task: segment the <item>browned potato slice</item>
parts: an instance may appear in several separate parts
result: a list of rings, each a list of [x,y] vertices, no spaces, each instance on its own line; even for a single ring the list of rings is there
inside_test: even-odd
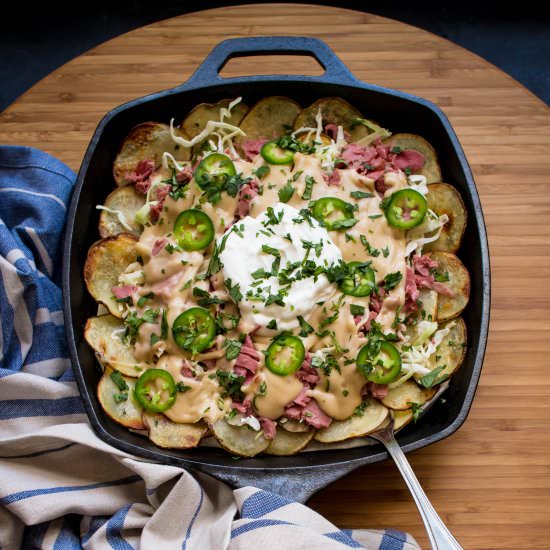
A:
[[[285,97],[276,96],[272,96],[263,99],[257,102],[243,119],[240,124],[240,128],[247,135],[238,137],[235,141],[237,145],[247,140],[272,139],[280,136],[288,132],[288,127],[292,128],[295,120],[301,108],[295,101]]]
[[[436,353],[430,357],[430,369],[433,370],[439,367],[445,367],[438,371],[437,380],[451,376],[461,365],[465,356],[467,339],[466,326],[462,318],[457,318],[440,325],[440,329],[450,326],[450,332],[446,335],[437,349]]]
[[[108,210],[101,210],[99,224],[99,232],[101,237],[104,238],[126,232],[139,236],[142,231],[142,226],[135,221],[135,215],[140,208],[145,204],[145,196],[138,193],[133,186],[126,186],[115,189],[106,199],[104,205]]]
[[[183,131],[190,139],[199,134],[205,127],[208,121],[212,120],[215,121],[220,121],[220,109],[228,106],[232,100],[226,99],[213,104],[204,103],[198,105],[186,116],[181,125]],[[249,110],[248,106],[241,102],[232,109],[230,117],[223,120],[233,125],[238,125]]]
[[[138,239],[133,235],[126,233],[121,233],[114,237],[108,237],[93,244],[88,253],[84,268],[84,277],[88,290],[94,299],[107,307],[112,315],[120,318],[122,309],[120,304],[115,301],[112,291],[112,287],[117,286],[119,277],[131,263],[135,262],[136,258],[135,245]]]
[[[294,432],[292,433],[301,432],[307,432],[310,430],[310,426],[307,423],[298,421],[298,420],[289,419],[287,422],[280,423],[278,427],[280,427],[289,432]]]
[[[270,443],[265,452],[272,455],[284,456],[296,454],[305,448],[314,436],[315,431],[312,427],[306,432],[290,432],[278,427],[276,436]]]
[[[408,325],[405,332],[411,338],[416,339],[417,333],[417,323],[423,320],[430,321],[435,321],[437,318],[437,312],[438,294],[436,291],[429,289],[420,289],[419,294],[419,299],[421,305],[417,312],[412,315],[416,322]]]
[[[467,214],[463,201],[458,191],[451,185],[444,183],[435,183],[429,185],[427,199],[428,208],[432,210],[439,215],[447,214],[449,220],[442,229],[440,236],[437,240],[424,246],[424,251],[439,251],[456,252],[458,249],[466,226]]]
[[[414,173],[423,175],[427,178],[427,183],[441,182],[441,170],[437,159],[437,155],[430,143],[420,136],[413,134],[401,133],[394,135],[384,143],[393,147],[399,147],[402,149],[410,149],[415,150],[423,154],[425,158],[425,163],[422,170]]]
[[[402,411],[400,410],[392,411],[394,419],[394,433],[400,430],[410,423],[413,419],[413,413],[411,409]]]
[[[412,380],[408,380],[398,386],[390,389],[386,397],[382,399],[382,403],[387,407],[393,410],[406,410],[411,408],[410,403],[416,403],[420,405],[424,404],[427,401],[436,393],[436,389],[432,388],[427,389],[421,387]]]
[[[161,166],[163,153],[168,151],[179,161],[190,160],[190,150],[175,143],[170,134],[169,125],[157,122],[145,122],[134,127],[126,137],[115,159],[113,167],[113,175],[116,183],[120,186],[130,183],[126,178],[128,173],[133,172],[141,160],[153,160],[156,169]],[[174,133],[182,137],[186,137],[182,131],[176,128]]]
[[[442,322],[457,317],[461,313],[468,303],[470,291],[470,277],[467,270],[457,256],[449,252],[436,251],[429,254],[433,260],[438,262],[437,273],[444,276],[448,275],[449,280],[443,283],[454,293],[453,297],[449,297],[439,293],[437,309],[437,321]]]
[[[211,430],[218,443],[226,450],[236,455],[246,457],[252,457],[266,450],[270,442],[263,437],[263,432],[250,429],[246,426],[238,427],[232,426],[223,419],[217,421],[210,425]]]
[[[315,440],[323,443],[333,443],[367,435],[375,431],[386,419],[389,413],[388,409],[377,400],[368,398],[367,401],[368,404],[361,416],[353,415],[349,418],[345,420],[333,420],[329,427],[318,430],[314,437]]]
[[[127,385],[127,389],[122,389],[117,386],[111,377],[112,369],[106,369],[98,385],[97,392],[98,399],[105,413],[115,421],[124,426],[135,429],[143,429],[142,415],[143,409],[136,400],[134,396],[134,391],[136,379],[129,378],[121,375],[121,377]],[[126,395],[126,400],[122,399],[123,395]]]
[[[334,124],[337,126],[342,126],[344,130],[350,134],[352,142],[356,142],[368,136],[370,132],[366,126],[358,122],[360,119],[364,120],[363,115],[346,101],[340,98],[332,97],[326,97],[318,100],[308,107],[302,110],[296,119],[294,125],[294,129],[305,127],[311,127],[316,128],[317,124],[315,118],[320,108],[324,127],[325,129],[327,124]]]
[[[133,377],[138,377],[147,365],[138,361],[135,357],[132,347],[123,343],[120,338],[125,328],[123,322],[119,319],[110,315],[101,315],[103,316],[93,317],[88,319],[85,329],[84,334],[86,340],[96,353],[100,362],[104,365],[111,366],[126,376]]]
[[[207,433],[208,429],[206,424],[202,422],[194,424],[180,424],[173,422],[162,414],[158,413],[143,412],[143,423],[145,428],[149,430],[149,439],[158,446],[163,448],[186,449],[196,447],[202,438]]]

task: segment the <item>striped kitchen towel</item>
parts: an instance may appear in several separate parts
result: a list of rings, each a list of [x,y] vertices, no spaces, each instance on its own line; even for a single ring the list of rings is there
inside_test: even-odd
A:
[[[205,475],[192,475],[181,468],[146,462],[107,445],[96,437],[87,420],[68,360],[61,307],[60,272],[62,229],[75,176],[64,164],[34,148],[0,146],[0,309],[2,328],[0,335],[0,550],[45,548],[66,549],[80,548],[217,550],[222,549],[322,549],[367,548],[386,550],[419,548],[410,536],[394,530],[341,530],[307,507],[251,486],[235,490]]]

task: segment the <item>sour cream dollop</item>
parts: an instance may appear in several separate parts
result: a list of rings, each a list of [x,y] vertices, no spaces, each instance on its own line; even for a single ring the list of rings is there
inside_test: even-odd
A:
[[[331,284],[323,273],[315,276],[308,275],[314,265],[327,267],[342,260],[342,254],[325,229],[313,218],[304,218],[297,209],[286,204],[278,203],[255,218],[248,216],[234,224],[218,241],[218,247],[225,239],[225,244],[219,256],[223,266],[223,274],[228,291],[238,286],[232,297],[243,295],[237,302],[242,317],[247,326],[259,327],[258,334],[271,335],[274,331],[291,330],[299,326],[298,316],[307,319],[318,303],[330,299],[337,290],[336,284]]]

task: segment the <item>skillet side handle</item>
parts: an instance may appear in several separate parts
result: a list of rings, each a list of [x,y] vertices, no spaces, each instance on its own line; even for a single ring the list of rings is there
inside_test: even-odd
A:
[[[355,461],[351,463],[343,463],[324,468],[281,470],[277,471],[269,470],[243,470],[236,468],[225,468],[218,466],[208,466],[202,465],[194,469],[211,476],[235,489],[248,486],[252,486],[284,497],[291,500],[304,504],[318,491],[361,466],[362,462]]]
[[[278,55],[283,54],[309,56],[314,57],[326,72],[320,77],[314,77],[318,80],[347,84],[352,84],[357,82],[356,78],[326,43],[318,38],[294,36],[269,36],[267,37],[252,37],[228,39],[216,45],[201,64],[181,88],[193,88],[215,84],[228,83],[235,79],[220,77],[219,72],[231,58],[260,55]],[[253,76],[253,80],[269,80],[271,76]]]

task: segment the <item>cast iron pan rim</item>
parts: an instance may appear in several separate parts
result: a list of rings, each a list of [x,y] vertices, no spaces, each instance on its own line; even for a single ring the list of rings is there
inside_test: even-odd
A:
[[[64,246],[63,267],[63,301],[65,324],[73,370],[90,421],[99,437],[109,444],[129,453],[157,462],[185,465],[199,469],[215,468],[224,471],[270,472],[284,474],[292,472],[323,472],[327,467],[344,468],[350,471],[362,465],[383,460],[389,456],[380,446],[380,453],[368,457],[343,460],[338,459],[322,465],[288,466],[249,466],[245,458],[234,464],[220,465],[207,460],[163,455],[117,438],[104,429],[93,408],[91,397],[87,390],[79,362],[72,319],[70,293],[70,253],[77,208],[87,170],[106,125],[121,113],[136,106],[187,91],[209,88],[214,90],[228,85],[245,84],[260,82],[279,84],[283,82],[288,84],[305,82],[338,85],[348,89],[353,88],[371,91],[406,100],[431,110],[441,122],[457,154],[473,204],[473,213],[479,228],[483,282],[481,304],[479,338],[476,356],[474,357],[470,385],[456,418],[445,428],[433,434],[403,446],[405,452],[413,451],[443,439],[454,433],[466,420],[476,391],[486,346],[489,322],[490,290],[490,276],[488,247],[485,224],[476,187],[462,148],[454,131],[443,111],[431,101],[403,92],[363,82],[355,78],[338,59],[345,72],[341,75],[319,76],[278,75],[241,77],[229,79],[216,78],[214,82],[201,80],[200,70],[208,63],[209,58],[186,83],[171,89],[154,93],[128,102],[113,109],[103,117],[96,129],[83,159],[69,208]],[[222,49],[228,43],[234,42],[255,41],[251,38],[229,40],[221,43],[213,50]],[[316,39],[306,39],[308,43],[312,42],[325,44]]]

